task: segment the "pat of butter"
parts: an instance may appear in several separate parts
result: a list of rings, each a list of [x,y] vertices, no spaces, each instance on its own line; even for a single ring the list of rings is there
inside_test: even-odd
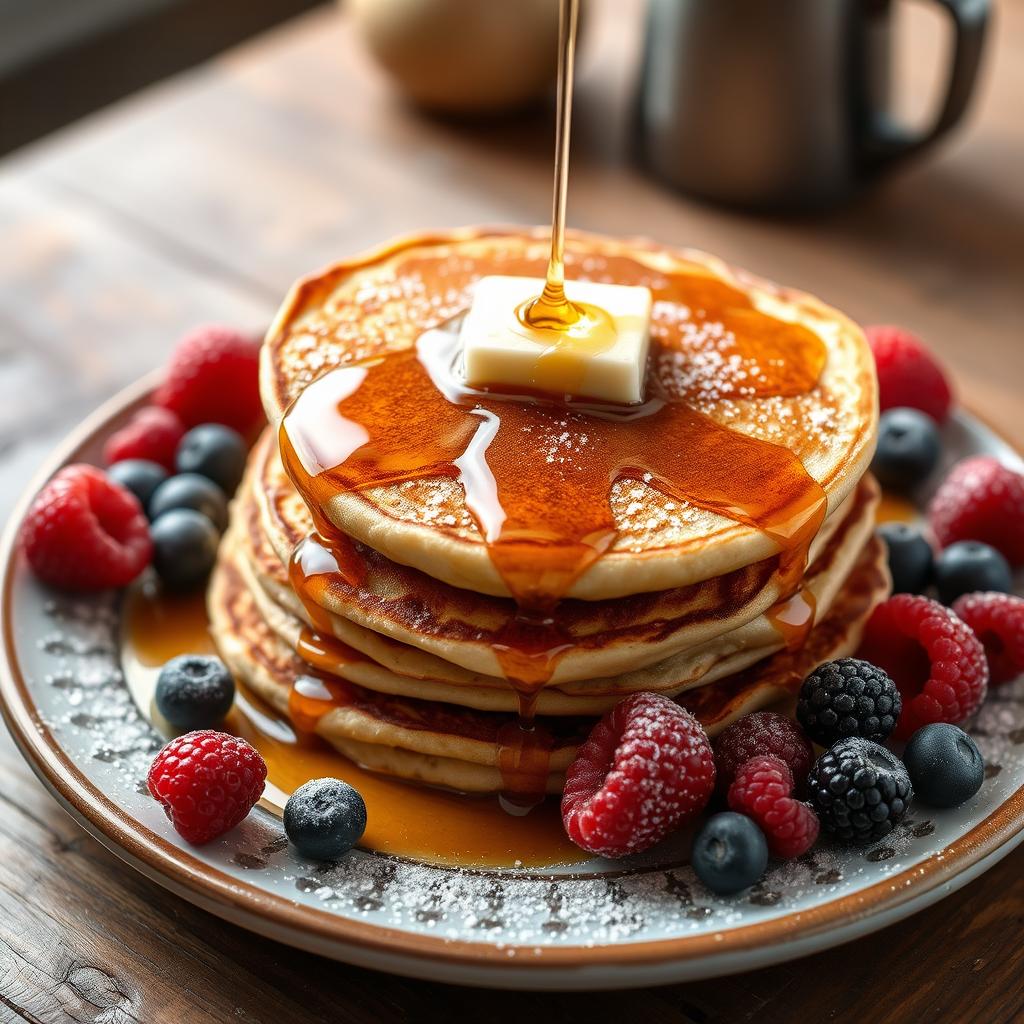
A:
[[[542,293],[544,282],[532,277],[488,276],[476,283],[473,301],[461,328],[464,373],[470,386],[511,390],[519,388],[627,404],[643,401],[652,299],[648,288],[581,281],[568,282],[565,289],[568,300],[594,312],[600,322],[584,320],[565,331],[532,327],[522,322],[516,311]]]

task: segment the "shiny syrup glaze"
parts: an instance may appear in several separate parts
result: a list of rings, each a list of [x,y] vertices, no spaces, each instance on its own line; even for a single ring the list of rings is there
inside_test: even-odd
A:
[[[790,647],[798,647],[813,621],[813,604],[801,585],[809,547],[826,513],[826,495],[790,450],[732,431],[703,415],[652,375],[648,401],[636,408],[556,401],[541,395],[500,395],[466,387],[457,376],[459,318],[421,336],[417,346],[367,363],[337,368],[306,388],[281,422],[280,445],[285,468],[314,515],[319,534],[300,544],[291,565],[291,581],[318,632],[329,632],[320,600],[336,571],[350,581],[359,568],[350,543],[321,514],[335,495],[416,479],[447,477],[459,481],[493,563],[521,608],[493,643],[502,672],[521,697],[521,724],[510,724],[500,759],[517,807],[528,801],[522,792],[527,778],[542,778],[544,738],[532,728],[532,701],[572,642],[558,624],[557,605],[575,580],[609,548],[617,535],[608,495],[616,480],[638,479],[671,497],[764,531],[779,547],[781,586],[789,596],[769,613]],[[757,347],[753,332],[763,326],[765,352],[780,352],[782,335],[798,335],[789,358],[763,357],[759,376],[743,378],[744,397],[797,394],[814,386],[824,361],[823,345],[815,336],[753,310],[746,296],[734,289],[724,310],[709,305],[716,288],[697,277],[691,302],[709,316],[743,319],[743,347]]]
[[[826,497],[792,452],[734,433],[698,413],[669,388],[649,388],[647,401],[638,408],[597,407],[521,395],[499,396],[464,387],[455,371],[459,318],[421,337],[415,349],[389,354],[374,362],[336,369],[300,394],[282,423],[280,441],[285,467],[315,517],[319,536],[291,560],[290,577],[318,632],[330,632],[317,617],[315,590],[332,553],[341,572],[346,542],[322,517],[333,495],[416,479],[450,477],[459,480],[492,562],[521,610],[493,644],[502,672],[520,696],[520,718],[502,733],[499,758],[509,810],[524,811],[541,800],[547,769],[547,738],[534,722],[536,695],[572,642],[557,622],[556,605],[574,583],[615,542],[616,530],[608,495],[616,480],[640,479],[669,496],[764,531],[779,546],[781,585],[787,596],[769,615],[791,649],[801,645],[814,621],[813,599],[800,589],[810,544],[826,514]],[[616,341],[607,312],[568,301],[565,292],[565,233],[574,67],[579,0],[561,0],[551,248],[542,293],[516,311],[520,322],[550,337],[539,361],[537,378],[563,379],[574,354],[601,352]],[[683,294],[662,296],[686,308],[693,319],[714,317],[734,337],[735,356],[757,365],[759,376],[735,377],[736,393],[719,392],[718,398],[800,394],[814,387],[824,363],[824,346],[812,333],[763,315],[742,292],[704,277],[679,278]],[[659,373],[672,374],[672,346]]]
[[[335,705],[322,699],[332,684],[345,685],[339,680],[327,680],[322,690],[317,679],[299,687],[289,712],[297,717],[287,721],[242,686],[224,727],[251,742],[268,764],[268,793],[262,804],[274,814],[281,815],[283,799],[312,778],[333,777],[344,779],[360,791],[368,807],[368,826],[360,848],[430,862],[475,867],[536,867],[577,863],[585,856],[568,840],[561,825],[557,799],[548,798],[523,821],[509,817],[494,798],[463,795],[392,780],[361,768],[301,725],[315,727],[316,719]],[[136,695],[141,708],[148,710],[157,670],[169,659],[183,653],[214,653],[203,596],[177,598],[136,591],[129,597],[125,613],[127,660],[141,666],[142,678],[136,681],[147,691]]]

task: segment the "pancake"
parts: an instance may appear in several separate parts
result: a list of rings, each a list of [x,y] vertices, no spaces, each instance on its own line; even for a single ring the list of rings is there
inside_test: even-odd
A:
[[[343,690],[335,688],[336,704],[303,724],[356,763],[384,774],[467,792],[499,792],[503,781],[498,767],[498,733],[502,726],[515,721],[514,716],[474,711],[432,701],[387,696],[346,683]],[[272,708],[296,724],[290,695],[298,680],[313,678],[309,667],[277,638],[263,620],[242,577],[232,565],[233,545],[223,542],[207,594],[211,633],[220,654],[236,678]],[[564,772],[590,725],[586,719],[555,719],[555,727],[547,730],[554,739],[547,790],[558,794],[564,786]]]
[[[409,696],[422,696],[487,710],[516,710],[518,698],[504,678],[468,670],[420,648],[367,628],[339,615],[326,615],[326,632],[347,647],[340,656],[328,649],[325,657],[315,659],[319,668],[369,688]],[[773,653],[783,645],[782,637],[764,614],[721,637],[653,664],[609,676],[553,683],[541,690],[537,711],[542,714],[601,714],[624,694],[645,689],[674,696],[689,688],[707,684]],[[295,651],[303,635],[313,635],[304,606],[287,584],[287,573],[260,532],[258,517],[253,515],[254,500],[244,487],[232,508],[231,540],[239,549],[237,563],[267,623]],[[810,569],[806,580],[807,592],[814,597],[819,621],[827,612],[871,532],[879,494],[876,482],[868,475],[851,498],[849,512]],[[430,627],[429,622],[421,621],[421,631]],[[318,629],[323,630],[323,612]]]
[[[506,680],[467,671],[442,660],[336,617],[332,620],[333,634],[349,648],[340,658],[328,651],[328,658],[316,660],[319,668],[373,689],[412,696],[424,696],[486,710],[518,710],[518,697]],[[773,626],[763,616],[710,644],[672,657],[654,665],[613,676],[564,683],[542,689],[537,698],[537,713],[550,715],[602,714],[628,693],[647,690],[674,696],[697,686],[703,686],[766,657],[784,645]],[[259,580],[245,556],[239,560],[241,570],[267,623],[295,651],[308,627],[295,613],[303,610],[290,591]],[[855,554],[861,550],[864,536],[870,532],[876,493],[864,485],[865,518],[849,525],[854,537],[835,536],[833,549],[820,556],[823,562],[844,542]],[[847,578],[824,573],[809,580],[809,590],[816,596],[818,621],[825,616]]]
[[[499,763],[501,729],[515,721],[514,715],[455,708],[437,701],[390,697],[348,683],[341,689],[327,681],[334,699],[326,711],[302,722],[344,754],[368,768],[382,773],[468,792],[498,792],[504,788]],[[693,712],[712,736],[743,715],[793,694],[806,674],[823,661],[847,655],[856,649],[865,621],[876,604],[886,596],[889,584],[881,541],[872,537],[829,612],[799,651],[778,653],[737,674],[684,696],[680,703]],[[237,678],[281,714],[295,721],[298,715],[290,696],[299,678],[309,678],[309,668],[274,634],[261,615],[251,591],[233,563],[235,545],[224,542],[208,593],[211,630],[219,651]],[[593,719],[540,717],[538,727],[551,737],[552,753],[546,788],[553,793],[561,792],[565,770]]]
[[[572,235],[567,241],[567,277],[649,286],[653,295],[651,386],[681,398],[710,424],[761,443],[765,452],[788,448],[822,489],[831,515],[849,495],[870,462],[877,423],[877,400],[873,364],[861,331],[849,320],[815,299],[738,273],[712,257],[588,235]],[[473,229],[440,236],[412,238],[336,266],[297,284],[268,333],[262,354],[261,391],[270,421],[278,425],[292,401],[335,368],[410,348],[424,331],[437,326],[468,307],[473,283],[485,273],[542,275],[548,258],[547,232]],[[616,481],[609,496],[615,536],[609,549],[567,587],[568,597],[598,600],[671,589],[715,578],[780,555],[780,542],[768,533],[696,505],[668,498],[644,478]],[[456,587],[489,595],[510,596],[509,586],[494,565],[458,479],[427,477],[331,494],[317,510],[337,528],[393,562],[408,565]],[[802,392],[749,398],[759,382],[788,365],[799,341],[811,338],[822,348],[825,360],[816,384]],[[781,330],[775,346],[744,351],[745,327],[767,315]],[[557,453],[562,437],[536,438]],[[401,410],[396,410],[394,430],[400,430]]]
[[[272,438],[265,437],[257,448],[231,515],[245,522],[246,545],[257,576],[286,610],[401,673],[478,685],[461,673],[454,675],[444,666],[418,662],[417,654],[433,655],[476,676],[501,677],[503,668],[495,649],[518,613],[513,601],[456,589],[410,567],[395,564],[361,545],[352,545],[351,557],[359,562],[359,585],[337,574],[318,592],[314,613],[295,596],[284,565],[296,544],[313,528],[313,520],[273,454]],[[561,603],[555,613],[565,647],[555,665],[548,685],[631,673],[684,653],[660,675],[655,671],[642,676],[648,685],[671,684],[676,690],[708,669],[718,657],[738,650],[770,652],[782,642],[765,614],[780,593],[776,558],[718,579],[658,594],[643,594],[613,601],[589,602],[570,599]],[[871,529],[878,487],[868,482],[825,524],[812,549],[814,560],[807,579],[823,614]],[[363,635],[366,631],[398,641],[405,650]],[[687,659],[701,670],[687,668]]]

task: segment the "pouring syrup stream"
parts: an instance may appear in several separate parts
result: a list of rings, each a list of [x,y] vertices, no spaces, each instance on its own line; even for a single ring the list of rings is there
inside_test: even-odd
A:
[[[600,352],[615,343],[615,328],[607,312],[597,306],[569,301],[565,292],[565,237],[575,53],[580,0],[560,0],[559,45],[556,108],[555,151],[550,255],[542,294],[517,308],[517,317],[524,326],[548,335],[553,347],[541,359],[556,360],[558,348],[568,344],[588,352]]]

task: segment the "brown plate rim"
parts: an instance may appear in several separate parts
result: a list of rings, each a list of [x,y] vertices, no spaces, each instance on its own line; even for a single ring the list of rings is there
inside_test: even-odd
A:
[[[302,946],[305,938],[326,943],[343,959],[346,948],[465,967],[501,964],[510,973],[611,965],[653,965],[672,960],[692,960],[757,949],[762,952],[798,938],[805,939],[898,907],[929,892],[1000,849],[1024,829],[1024,786],[1016,790],[991,814],[939,854],[867,888],[812,907],[765,921],[703,935],[595,946],[519,947],[422,935],[335,915],[265,891],[209,865],[133,820],[95,786],[72,763],[38,713],[17,660],[11,602],[20,525],[30,501],[43,482],[110,427],[111,421],[146,401],[155,381],[152,375],[125,389],[95,411],[59,445],[31,481],[8,522],[0,548],[4,571],[0,597],[4,657],[0,666],[0,710],[23,756],[65,809],[115,854],[169,888],[211,910],[266,935],[271,924]]]

